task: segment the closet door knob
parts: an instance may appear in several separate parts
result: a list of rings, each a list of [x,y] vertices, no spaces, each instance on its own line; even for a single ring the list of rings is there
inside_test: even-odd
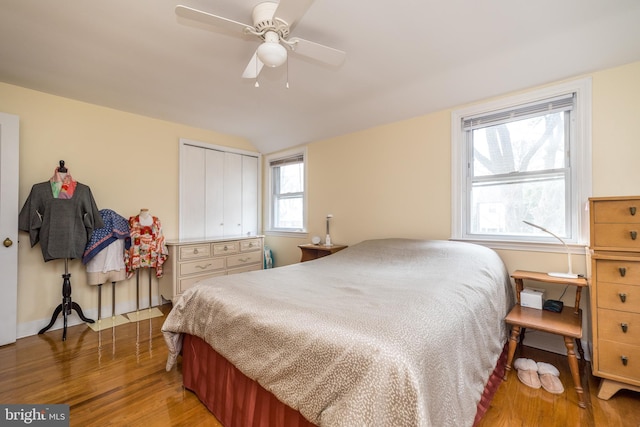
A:
[[[623,356],[625,355],[621,356],[621,360],[623,365],[626,366],[627,366],[628,362],[628,360],[627,356]]]
[[[622,303],[625,303],[626,301],[626,294],[624,293],[619,293],[619,296]]]
[[[636,212],[636,207],[634,206],[629,208],[630,212],[631,215],[634,216],[635,216]]]
[[[3,245],[8,248],[8,247],[12,246],[13,243],[11,239],[7,237],[3,242]]]
[[[626,323],[621,323],[621,328],[624,334],[625,333],[626,333],[628,329],[628,324]]]
[[[630,231],[630,236],[632,240],[636,240],[637,236],[637,231]]]
[[[619,272],[622,278],[623,277],[626,275],[626,269],[625,267],[621,267],[619,268]]]

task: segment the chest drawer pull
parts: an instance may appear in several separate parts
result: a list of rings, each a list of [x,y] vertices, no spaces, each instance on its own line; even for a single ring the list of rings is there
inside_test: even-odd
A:
[[[213,264],[209,263],[203,266],[201,265],[196,265],[195,268],[202,269],[206,269],[212,265]]]
[[[628,362],[628,360],[627,356],[623,356],[625,355],[621,356],[621,360],[623,365],[626,366],[627,366]]]
[[[625,277],[626,273],[626,269],[625,267],[621,267],[620,266],[619,271],[621,277]]]
[[[199,252],[197,248],[194,248],[193,252],[194,254],[198,254]]]
[[[630,236],[632,240],[636,240],[637,236],[637,231],[630,231]]]
[[[628,324],[626,323],[621,323],[621,328],[624,334],[625,333],[626,333],[628,329]]]
[[[624,293],[619,293],[619,296],[622,303],[625,303],[626,301],[626,294]]]
[[[631,216],[635,216],[636,212],[636,208],[637,207],[633,206],[629,208]]]

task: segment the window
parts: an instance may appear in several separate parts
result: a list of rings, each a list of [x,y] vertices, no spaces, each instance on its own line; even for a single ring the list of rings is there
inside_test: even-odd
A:
[[[492,242],[535,243],[560,243],[551,235],[522,221],[527,221],[545,228],[568,243],[583,244],[588,241],[588,214],[584,209],[591,186],[590,115],[590,80],[586,79],[456,111],[452,115],[452,238]]]
[[[306,232],[306,199],[305,195],[306,181],[304,152],[295,152],[280,157],[268,159],[270,195],[269,208],[269,230],[277,232]]]

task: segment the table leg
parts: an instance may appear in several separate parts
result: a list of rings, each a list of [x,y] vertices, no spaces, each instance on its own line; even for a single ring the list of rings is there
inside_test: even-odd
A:
[[[508,356],[506,365],[505,369],[504,380],[507,380],[507,375],[511,369],[513,360],[518,342],[518,338],[520,334],[521,327],[513,324],[511,334],[509,342]]]
[[[584,400],[584,395],[579,371],[578,362],[574,349],[574,340],[570,337],[564,335],[564,339],[567,350],[568,361],[570,368],[573,380],[578,397],[578,405],[582,408],[586,408],[586,404]]]

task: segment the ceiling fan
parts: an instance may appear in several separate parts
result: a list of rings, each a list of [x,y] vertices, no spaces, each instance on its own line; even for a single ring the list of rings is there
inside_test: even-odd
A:
[[[185,6],[181,5],[176,6],[175,12],[180,17],[228,30],[242,34],[252,34],[263,41],[251,58],[243,73],[242,78],[256,78],[264,66],[277,67],[281,65],[287,60],[288,54],[287,49],[296,54],[303,56],[334,66],[338,66],[343,62],[346,55],[343,51],[296,37],[289,37],[290,32],[312,3],[314,0],[280,0],[279,4],[269,1],[258,3],[254,8],[252,14],[253,25],[246,24]]]

